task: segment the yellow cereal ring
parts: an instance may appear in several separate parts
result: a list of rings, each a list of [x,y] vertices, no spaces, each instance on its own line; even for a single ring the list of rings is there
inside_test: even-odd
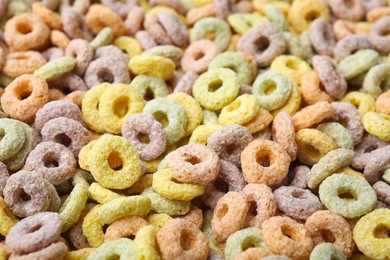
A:
[[[214,1],[211,0],[192,0],[192,1],[196,7],[198,7],[210,4]]]
[[[66,256],[65,256],[64,260],[86,260],[89,255],[96,249],[94,248],[84,248],[79,250],[73,251],[71,251],[67,252]]]
[[[333,150],[337,149],[337,145],[332,138],[318,130],[314,129],[302,129],[297,132],[295,136],[298,148],[298,153],[297,155],[299,160],[303,163],[311,166],[315,164],[324,156],[329,152]]]
[[[145,196],[135,195],[137,196],[122,197],[112,200],[102,205],[99,209],[98,214],[102,221],[106,224],[110,224],[116,220],[122,217],[127,216],[138,216],[143,217],[147,216],[151,208],[151,202],[149,198]]]
[[[6,236],[11,228],[18,222],[18,220],[11,212],[8,208],[3,198],[1,196],[0,199],[0,233],[2,236]]]
[[[366,113],[363,118],[363,122],[365,130],[369,133],[381,139],[386,141],[390,141],[390,115],[383,114],[374,112],[370,112]]]
[[[105,91],[111,87],[111,84],[107,83],[103,83],[90,89],[85,95],[85,96],[82,102],[82,112],[84,121],[88,127],[90,129],[96,132],[100,133],[104,133],[105,131],[100,119],[98,107],[100,97]]]
[[[143,50],[139,42],[135,39],[131,37],[125,36],[120,36],[114,40],[113,45],[126,52],[129,58],[131,58],[142,53],[144,51]]]
[[[388,235],[388,231],[390,228],[390,209],[376,209],[359,219],[355,226],[353,230],[353,237],[359,250],[367,256],[374,259],[387,259],[390,255],[390,238]]]
[[[141,176],[137,182],[127,189],[122,191],[127,195],[131,195],[138,194],[142,193],[143,190],[151,186],[152,186],[153,176],[153,174],[146,174],[142,176]],[[157,170],[157,167],[156,168]]]
[[[105,135],[99,138],[89,153],[88,164],[92,175],[103,187],[111,189],[126,189],[136,182],[142,174],[141,167],[141,162],[138,154],[135,148],[125,138],[111,135]],[[118,170],[115,170],[110,167],[108,160],[111,154],[115,154],[122,160],[122,168]]]
[[[149,54],[144,54],[140,55],[135,55],[129,62],[128,67],[134,74],[139,75],[150,75],[154,76],[161,77],[165,80],[172,78],[175,70],[175,65],[173,61],[169,59],[160,56]]]
[[[234,31],[240,34],[244,34],[252,28],[259,25],[266,23],[269,20],[267,18],[257,13],[236,13],[228,16],[228,21],[229,25],[233,28]]]
[[[342,173],[346,175],[364,180],[366,180],[363,174],[352,169],[353,168],[348,167],[344,167],[339,169],[336,171],[336,175],[338,173]]]
[[[126,84],[115,84],[110,87],[110,91],[106,91],[100,96],[99,105],[99,114],[100,122],[103,124],[105,131],[116,134],[118,134],[121,132],[121,128],[125,120],[130,116],[134,114],[142,112],[144,105],[144,99],[141,93],[136,88]]]
[[[291,115],[295,114],[298,110],[299,110],[302,98],[301,95],[300,91],[296,83],[294,82],[293,82],[291,90],[291,93],[289,98],[283,106],[275,110],[271,111],[272,116],[275,117],[278,113],[283,111],[286,112]]]
[[[311,70],[311,68],[309,64],[300,58],[296,56],[292,55],[279,55],[281,56],[276,57],[271,64],[270,68],[273,70],[278,72],[290,78],[290,79],[294,81],[298,84],[300,84],[302,76],[307,72]]]
[[[258,100],[254,95],[245,94],[236,98],[233,102],[226,106],[222,109],[218,120],[219,124],[224,126],[236,124],[242,125],[247,123],[255,117],[260,108]]]
[[[118,198],[122,196],[110,190],[105,188],[98,183],[96,182],[95,182],[91,184],[88,189],[88,197],[98,202],[99,203],[103,204],[110,201]]]
[[[290,8],[290,3],[286,2],[288,1],[278,0],[253,0],[253,5],[256,10],[263,14],[265,14],[265,6],[268,4],[272,4],[279,8],[283,13],[286,17],[287,16]]]
[[[205,125],[201,125],[196,128],[193,132],[190,138],[189,143],[189,144],[193,143],[197,143],[206,145],[207,141],[208,138],[216,131],[222,127],[221,125],[215,124],[209,124]]]
[[[103,228],[104,224],[103,220],[99,217],[98,211],[102,205],[97,205],[90,211],[89,211],[85,217],[82,225],[83,233],[91,247],[97,247],[101,245],[104,241],[104,233]]]
[[[186,125],[184,137],[186,136],[190,136],[195,129],[200,125],[203,119],[203,115],[201,106],[200,105],[194,98],[187,94],[182,92],[177,92],[179,93],[174,93],[167,96],[167,98],[172,99],[181,105],[183,108],[187,118],[187,125]]]
[[[168,167],[167,169],[159,170],[154,174],[152,187],[156,192],[165,197],[172,200],[184,200],[188,201],[203,194],[205,190],[203,186],[191,184],[183,183],[178,183],[174,181],[171,174],[171,171]]]
[[[257,113],[254,118],[245,124],[243,126],[247,128],[250,132],[252,134],[259,132],[264,129],[272,122],[273,118],[273,116],[266,110],[260,107]]]
[[[162,213],[158,214],[155,214],[149,215],[146,219],[150,224],[159,230],[170,220],[173,219],[172,217],[166,214]]]
[[[145,226],[143,227],[138,231],[134,240],[134,244],[135,254],[137,255],[138,259],[153,260],[157,260],[161,259],[156,249],[156,238],[157,230],[158,229],[153,226],[149,225],[150,226]]]
[[[355,91],[351,92],[350,92],[346,95],[344,97],[341,101],[342,102],[348,102],[357,107],[359,111],[362,115],[364,115],[368,112],[373,111],[375,111],[375,99],[370,95],[362,92]]]

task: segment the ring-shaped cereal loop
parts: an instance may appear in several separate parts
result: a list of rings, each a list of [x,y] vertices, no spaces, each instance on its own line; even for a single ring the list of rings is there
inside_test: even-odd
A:
[[[220,49],[222,51],[226,49],[229,43],[231,37],[231,33],[229,25],[223,20],[216,18],[212,17],[208,17],[201,20],[196,23],[193,27],[190,36],[190,42],[192,43],[200,40],[205,38],[208,33],[215,32],[216,36],[214,41]]]
[[[187,123],[187,119],[184,108],[180,104],[175,101],[171,99],[165,98],[156,98],[146,103],[143,112],[153,115],[163,126],[167,136],[167,144],[172,144],[178,141],[185,135],[185,131]]]
[[[41,250],[36,251],[26,254],[22,255],[14,254],[11,255],[10,259],[42,259],[46,258],[49,259],[64,259],[68,251],[68,247],[65,243],[60,240],[58,241],[53,243],[46,247],[41,249]]]
[[[319,188],[319,196],[322,203],[330,210],[346,218],[352,218],[359,217],[368,213],[373,209],[377,202],[377,196],[374,189],[370,186],[368,182],[359,178],[354,177],[343,174],[334,174],[323,181]],[[346,199],[339,197],[344,194],[352,195],[354,199]]]
[[[99,111],[99,117],[106,131],[111,133],[118,134],[121,132],[121,128],[124,122],[127,118],[133,114],[140,113],[144,107],[144,101],[143,97],[139,91],[135,88],[125,84],[115,84],[110,87],[110,91],[106,91],[100,96],[98,109]]]
[[[291,115],[295,114],[300,108],[301,103],[302,99],[301,92],[298,86],[295,82],[293,82],[290,96],[284,105],[283,105],[279,108],[272,111],[271,112],[272,116],[275,117],[278,113],[282,111],[286,112]]]
[[[117,193],[105,188],[98,183],[97,182],[93,182],[88,188],[88,197],[93,200],[97,201],[99,203],[103,204],[108,202],[114,199],[121,197],[122,196]]]
[[[115,240],[104,243],[91,253],[90,253],[86,259],[86,260],[103,259],[113,259],[117,257],[117,258],[122,259],[135,259],[134,252],[134,244],[132,240],[127,238],[121,238],[116,240]]]
[[[139,229],[136,236],[134,240],[133,239],[134,243],[135,254],[140,258],[138,259],[143,259],[148,260],[146,259],[160,260],[161,258],[158,253],[156,247],[157,249],[156,236],[157,232],[157,228],[151,225],[150,225],[142,227],[140,230]]]
[[[4,118],[0,120],[0,136],[2,137],[0,141],[0,161],[3,161],[17,154],[22,147],[26,139],[24,130],[21,124],[16,120]]]
[[[379,53],[371,49],[366,49],[364,50],[360,50],[355,53],[348,56],[341,60],[338,64],[338,68],[343,75],[344,75],[346,80],[349,80],[369,70],[369,69],[377,64],[379,57]]]
[[[218,119],[218,123],[225,126],[228,125],[233,125],[235,124],[244,125],[250,121],[255,118],[260,108],[259,103],[257,99],[254,95],[245,94],[238,97],[231,103],[223,108],[222,109]]]
[[[172,78],[175,70],[175,65],[173,61],[164,57],[150,54],[143,54],[134,56],[129,62],[128,65],[129,70],[131,70],[134,74],[139,75],[148,75],[160,77],[167,80]]]
[[[0,234],[5,237],[6,237],[11,228],[18,222],[18,220],[12,213],[8,208],[3,198],[1,196],[0,199]]]
[[[302,76],[307,72],[311,70],[310,65],[299,57],[292,55],[280,55],[273,60],[270,66],[270,69],[274,71],[278,72],[286,76],[298,84],[302,81],[301,80]]]
[[[357,246],[366,256],[376,259],[384,259],[390,255],[390,240],[389,236],[385,233],[390,227],[390,209],[376,209],[359,219],[355,226],[353,230],[353,236]],[[382,234],[379,233],[382,229]]]
[[[381,86],[386,85],[383,87],[383,91],[385,91],[389,89],[389,84],[383,84],[388,82],[390,78],[390,64],[381,64],[374,66],[369,70],[367,74],[364,78],[362,89],[362,91],[366,93],[371,95],[372,97],[376,98],[382,93],[382,89]]]
[[[381,139],[386,141],[390,141],[390,115],[378,113],[376,112],[369,112],[364,115],[363,120],[364,127],[367,132]]]
[[[154,191],[158,193],[166,198],[173,200],[182,200],[189,201],[196,197],[201,196],[204,192],[204,187],[199,185],[190,184],[184,183],[179,183],[175,182],[172,176],[171,171],[168,167],[167,169],[163,169],[158,171],[154,173],[152,186],[153,186]]]
[[[138,75],[131,81],[130,86],[135,87],[141,94],[144,98],[146,100],[148,100],[152,98],[160,98],[165,97],[169,95],[169,91],[167,86],[164,80],[160,77],[153,76],[147,75]]]
[[[141,162],[138,154],[136,150],[125,138],[111,135],[105,135],[100,138],[96,142],[89,153],[88,162],[91,173],[97,182],[98,181],[104,188],[121,189],[126,189],[136,182],[142,174],[141,167]],[[122,166],[120,170],[115,170],[111,168],[108,162],[108,159],[113,153],[122,160]]]
[[[280,145],[275,142],[267,140],[254,140],[246,146],[241,155],[241,159],[242,169],[245,180],[249,183],[256,183],[265,184],[269,186],[279,184],[287,175],[290,162],[290,158],[287,152]]]
[[[193,94],[195,98],[200,104],[203,107],[209,110],[218,110],[231,103],[235,99],[239,92],[239,81],[236,73],[229,69],[223,68],[219,68],[210,70],[202,74],[195,82],[192,88]]]
[[[319,125],[318,125],[316,129],[319,130],[332,138],[339,148],[344,148],[352,150],[354,150],[354,145],[353,140],[351,135],[345,127],[339,123],[335,122],[331,122],[329,123],[323,123]]]
[[[337,260],[346,260],[346,258],[342,252],[336,247],[331,243],[321,243],[323,244],[318,244],[313,250],[310,255],[310,260],[319,260],[323,259],[325,255],[330,259]]]
[[[374,109],[372,111],[375,109],[378,113],[386,114],[390,115],[390,91],[389,91],[382,93],[376,100]]]
[[[282,74],[278,72],[274,71],[268,71],[258,76],[253,84],[253,93],[257,98],[261,107],[265,108],[267,110],[274,110],[281,107],[289,99],[292,87],[292,83],[290,79]],[[269,90],[273,90],[272,94],[267,94]]]
[[[142,218],[138,216],[125,216],[111,223],[108,227],[106,231],[105,236],[104,238],[105,242],[115,240],[124,237],[128,237],[132,235],[135,236],[139,230],[139,229],[150,224],[147,221]]]
[[[83,233],[88,242],[91,247],[99,247],[104,241],[104,234],[103,227],[105,223],[103,221],[99,216],[98,212],[102,205],[100,204],[98,205],[97,205],[88,212],[85,217],[82,225]]]
[[[364,115],[368,112],[378,110],[378,107],[376,107],[375,99],[371,95],[356,91],[353,91],[346,94],[341,101],[342,102],[348,102],[357,107],[359,111],[362,115]],[[376,111],[379,112],[381,111]]]

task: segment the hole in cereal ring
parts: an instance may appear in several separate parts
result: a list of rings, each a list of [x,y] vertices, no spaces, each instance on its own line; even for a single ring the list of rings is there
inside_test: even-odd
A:
[[[268,38],[264,36],[262,36],[259,38],[254,42],[257,50],[259,52],[263,52],[270,46],[270,42]]]
[[[339,193],[338,196],[340,199],[351,200],[356,200],[355,196],[348,191],[343,191]]]
[[[269,167],[271,164],[269,156],[264,156],[257,158],[257,163],[262,166],[265,167]]]
[[[320,153],[316,148],[309,144],[306,144],[302,146],[302,151],[306,154],[310,154],[312,158],[318,158],[318,159],[322,157]]]
[[[128,108],[129,98],[125,96],[123,96],[116,99],[113,104],[113,110],[114,114],[120,118],[123,118],[126,114],[128,112]]]
[[[67,147],[69,147],[72,142],[72,139],[68,137],[65,133],[60,133],[62,134],[59,134],[54,137],[54,141],[63,145]]]
[[[26,89],[26,90],[21,92],[20,94],[19,92],[19,98],[20,100],[24,100],[28,98],[29,98],[32,93],[31,91]]]
[[[112,254],[108,256],[109,257],[105,259],[112,260],[120,260],[121,258],[121,256],[115,253],[112,253]]]
[[[308,21],[313,21],[319,17],[320,15],[317,11],[313,10],[309,12],[305,15],[305,20]]]
[[[322,233],[322,236],[327,243],[331,243],[335,242],[335,238],[333,234],[330,230],[326,229],[323,229],[321,233]]]
[[[248,213],[249,215],[254,217],[255,216],[257,215],[257,204],[254,202],[250,202],[249,207]]]
[[[202,59],[205,55],[206,54],[202,51],[200,50],[196,52],[195,52],[193,56],[195,60],[197,60]]]
[[[202,162],[198,157],[191,155],[187,156],[186,155],[185,161],[191,163],[192,165],[199,164],[201,162]]]
[[[181,247],[186,251],[190,249],[191,249],[193,242],[193,237],[191,233],[185,230],[183,230],[181,234],[180,241]]]
[[[62,93],[66,95],[71,93],[72,92],[73,92],[69,87],[65,86],[63,87],[62,87],[59,89],[63,92]]]
[[[147,101],[149,101],[153,99],[154,99],[154,95],[153,91],[149,88],[147,88],[144,95],[144,99]]]
[[[386,226],[382,224],[379,224],[374,230],[374,236],[377,238],[382,239],[386,239],[390,238],[390,231],[389,227]]]
[[[207,40],[214,41],[216,38],[216,34],[217,36],[216,32],[209,32],[205,35],[204,39],[209,39]]]
[[[228,191],[228,185],[222,178],[218,178],[214,181],[214,185],[216,189],[222,192],[227,193]]]
[[[382,30],[380,34],[383,36],[389,36],[390,34],[390,28],[384,28],[386,29]]]
[[[0,142],[2,140],[5,135],[5,133],[4,129],[0,128]]]
[[[219,79],[217,79],[211,82],[210,83],[208,87],[208,91],[211,92],[213,92],[217,91],[221,86],[222,88],[223,82],[223,81]]]
[[[286,63],[286,67],[287,67],[293,70],[299,70],[299,64],[293,60],[288,60]]]
[[[244,251],[250,248],[254,248],[257,246],[252,243],[244,243],[242,246],[242,250]]]
[[[31,32],[32,32],[32,28],[30,24],[27,22],[21,22],[16,25],[16,30],[21,34],[27,34]]]
[[[368,153],[373,151],[377,149],[378,147],[377,143],[373,143],[367,147],[363,150],[363,153]]]
[[[114,152],[111,152],[107,159],[109,165],[111,169],[115,170],[116,171],[121,170],[123,165],[122,164],[122,160],[119,155],[116,151],[112,151]]]
[[[162,124],[163,128],[165,128],[169,125],[169,121],[167,115],[165,113],[158,111],[154,114],[153,114],[157,121],[158,121]]]
[[[135,235],[130,235],[125,237],[128,238],[132,240],[136,239],[135,238]]]
[[[228,205],[226,204],[222,204],[221,207],[219,207],[215,213],[217,218],[220,219],[222,219],[227,213],[229,209]]]
[[[26,202],[31,200],[31,196],[28,194],[22,189],[21,188],[20,194],[20,198],[21,200]]]
[[[293,235],[292,236],[292,231],[290,227],[286,225],[282,225],[281,227],[281,231],[283,234],[284,235],[289,238],[292,239]]]
[[[30,227],[28,227],[27,231],[26,229],[27,233],[31,233],[30,234],[35,232],[41,229],[42,228],[42,224],[41,223],[37,223],[37,224]]]
[[[266,84],[265,87],[264,92],[266,95],[270,95],[271,94],[276,90],[277,86],[276,82],[275,82],[272,80],[268,80],[264,83]]]
[[[47,168],[54,168],[59,166],[59,164],[57,160],[53,158],[52,158],[51,154],[47,154],[47,156],[48,157],[44,158],[44,166]]]
[[[101,82],[105,82],[112,83],[114,82],[114,77],[113,73],[109,70],[105,68],[102,68],[97,74],[97,75]]]
[[[150,143],[150,139],[148,134],[142,133],[141,132],[137,134],[136,138],[141,142],[145,144],[146,144]]]
[[[300,190],[293,190],[291,194],[293,198],[295,198],[299,199],[303,198],[303,192]]]
[[[230,144],[226,146],[226,153],[231,154],[232,154],[237,150],[240,148],[238,147],[234,144]]]

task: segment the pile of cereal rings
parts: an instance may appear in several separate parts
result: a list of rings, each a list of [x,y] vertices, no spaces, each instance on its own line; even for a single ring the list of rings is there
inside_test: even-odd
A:
[[[385,0],[25,0],[0,0],[0,259],[23,260],[160,260],[258,260],[390,259],[390,1]]]

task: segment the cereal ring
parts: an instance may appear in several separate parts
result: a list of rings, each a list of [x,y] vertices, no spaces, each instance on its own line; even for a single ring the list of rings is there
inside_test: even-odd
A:
[[[375,66],[374,66],[369,70],[364,79],[362,90],[367,93],[371,95],[372,97],[377,98],[382,92],[382,85],[385,91],[387,88],[387,79],[390,78],[390,74],[389,72],[390,68],[390,64],[380,64]]]
[[[240,39],[238,43],[237,50],[248,53],[254,56],[256,60],[258,66],[263,67],[270,65],[274,58],[282,54],[286,48],[286,44],[282,33],[278,26],[274,24],[268,23],[254,27],[243,35]]]
[[[368,38],[370,42],[374,47],[376,49],[383,52],[387,52],[390,51],[389,37],[386,33],[386,28],[388,28],[390,23],[390,21],[389,17],[385,16],[376,21],[372,24],[371,29],[369,33]]]
[[[193,43],[186,49],[181,60],[181,65],[184,71],[188,72],[189,71],[193,71],[199,74],[203,73],[203,72],[207,71],[208,67],[210,63],[220,52],[219,47],[213,42],[209,40],[205,39],[204,40],[200,40]]]
[[[313,249],[313,250],[310,255],[310,259],[312,260],[321,259],[326,255],[326,256],[331,258],[332,259],[342,260],[346,260],[346,258],[342,252],[336,247],[331,243],[323,243],[318,245]]]
[[[0,196],[3,196],[3,190],[9,177],[9,173],[7,169],[7,167],[4,163],[0,162]]]
[[[310,170],[310,168],[306,166],[302,165],[300,165],[293,168],[289,171],[289,176],[293,177],[292,178],[290,185],[305,189],[306,187],[307,189],[307,181]]]
[[[91,253],[88,256],[87,260],[98,259],[111,259],[117,257],[124,259],[133,259],[135,258],[134,253],[134,247],[133,242],[131,239],[125,238],[122,238],[107,242],[106,242],[102,244],[95,250]]]
[[[377,181],[373,186],[373,187],[377,194],[378,199],[379,199],[384,202],[388,204],[389,204],[390,200],[389,191],[390,185],[389,185],[385,182],[381,181]]]
[[[217,241],[222,242],[226,241],[229,236],[239,230],[244,223],[245,217],[249,209],[249,205],[244,195],[234,191],[230,191],[223,196],[218,202],[214,210],[212,221],[212,234]]]
[[[293,120],[289,114],[285,112],[281,112],[276,115],[273,121],[272,128],[272,138],[275,142],[280,144],[286,151],[289,155],[292,161],[296,160],[297,152],[297,145],[295,139],[295,132]]]
[[[48,102],[49,92],[47,83],[41,78],[37,76],[33,75],[23,75],[18,77],[9,85],[7,87],[1,97],[1,103],[3,110],[13,118],[20,120],[27,123],[30,123],[34,120],[36,112]]]
[[[174,45],[181,47],[185,47],[188,43],[188,33],[186,27],[176,14],[171,12],[167,10],[162,10],[157,14],[157,18],[159,23],[170,39]],[[146,20],[148,16],[147,14],[146,18]]]
[[[369,156],[371,152],[376,152],[373,154],[375,159],[376,156],[374,154],[380,155],[379,154],[383,153],[378,151],[377,150],[384,147],[388,145],[389,143],[374,136],[367,133],[368,134],[365,134],[361,143],[356,147],[355,151],[356,155],[352,163],[352,167],[359,169],[363,169],[368,162],[370,162],[370,156]]]
[[[319,189],[319,194],[321,202],[330,210],[346,218],[353,218],[361,216],[371,211],[377,202],[377,197],[375,192],[371,186],[369,185],[367,181],[354,177],[343,174],[334,174],[323,181]],[[353,200],[341,197],[342,195],[347,196],[353,196]]]
[[[52,29],[61,30],[62,26],[61,16],[53,11],[55,8],[52,9],[47,7],[43,4],[38,2],[36,2],[32,4],[32,12],[44,21],[50,29]],[[51,1],[54,2],[56,1]]]
[[[303,75],[310,70],[311,70],[310,65],[303,60],[296,56],[292,55],[280,55],[273,60],[270,67],[272,71],[273,70],[276,71],[286,76],[297,83],[300,83]]]
[[[311,238],[309,233],[303,225],[288,217],[275,216],[267,220],[263,223],[262,228],[264,240],[269,249],[274,253],[278,254],[282,254],[295,259],[308,258],[313,248],[313,242]]]
[[[49,40],[50,30],[46,24],[36,15],[31,13],[24,13],[16,15],[6,22],[4,30],[4,37],[6,42],[10,46],[16,51],[39,50],[47,46]]]
[[[0,220],[1,218],[0,227],[0,234],[6,237],[10,230],[18,221],[18,220],[11,212],[2,197],[0,197]]]
[[[11,255],[10,259],[18,260],[39,259],[45,258],[54,259],[63,259],[67,253],[68,249],[67,245],[63,242],[62,241],[58,241],[53,243],[46,247],[38,251],[37,251],[23,255],[13,254]]]
[[[134,240],[134,248],[136,256],[141,259],[152,259],[159,260],[161,259],[158,252],[157,251],[156,239],[157,229],[154,227],[150,225],[146,226],[145,226],[138,230],[137,234]]]
[[[239,81],[237,75],[232,70],[224,68],[220,68],[216,69],[210,70],[201,75],[195,82],[192,89],[194,97],[201,105],[207,109],[212,110],[218,110],[229,104],[234,100],[237,95],[239,91]]]
[[[93,49],[89,43],[85,40],[81,39],[77,39],[70,41],[65,51],[65,54],[75,59],[76,59],[76,66],[74,70],[77,75],[83,75],[89,64],[92,60],[94,55],[93,50]]]
[[[241,153],[247,145],[248,143],[252,141],[252,137],[249,131],[244,127],[237,125],[233,125],[229,126],[223,127],[214,132],[207,140],[207,146],[214,150],[220,158],[228,161],[238,166],[241,164]]]
[[[115,37],[114,32],[110,27],[105,27],[107,28],[102,29],[90,43],[90,47],[91,46],[93,50],[95,50],[99,48],[110,44],[113,42],[114,38]]]
[[[97,205],[91,209],[86,215],[82,224],[82,227],[83,233],[88,242],[90,246],[95,247],[97,247],[101,245],[104,241],[104,234],[103,229],[104,223],[101,218],[100,218],[98,213],[100,208],[103,205]]]
[[[153,214],[146,217],[146,219],[150,224],[150,225],[154,227],[158,230],[160,230],[168,221],[173,219],[173,218],[166,214]]]
[[[114,57],[124,63],[127,63],[128,59],[126,55],[117,47],[113,45],[108,45],[106,46],[100,47],[96,50],[95,55],[95,59],[106,57],[110,57],[112,58]]]
[[[258,111],[254,118],[248,122],[243,125],[243,126],[247,128],[251,134],[253,134],[258,133],[264,129],[272,122],[273,118],[271,114],[266,110],[260,107],[259,107]]]
[[[141,169],[141,165],[138,153],[137,153],[135,148],[124,138],[117,136],[105,135],[100,138],[96,142],[89,153],[88,164],[92,175],[103,187],[115,189],[124,189],[129,187],[137,181],[142,174]],[[121,168],[117,170],[111,168],[108,162],[108,159],[111,154],[114,154],[120,158],[122,162]]]
[[[72,95],[78,90],[81,91],[87,91],[88,89],[83,79],[72,72],[70,72],[59,76],[53,79],[48,82],[50,88],[60,89],[62,93]]]
[[[77,64],[75,59],[71,57],[67,56],[64,56],[49,62],[40,67],[39,69],[35,70],[34,75],[38,76],[42,78],[47,81],[64,74],[73,70]]]
[[[374,111],[376,109],[375,104],[375,99],[371,96],[367,94],[360,92],[356,91],[352,91],[352,92],[347,93],[341,101],[342,102],[348,102],[357,107],[360,113],[363,115],[370,111]]]
[[[297,131],[304,129],[321,122],[325,119],[332,117],[335,113],[333,108],[330,103],[322,101],[306,107],[301,110],[292,116],[292,118],[296,132]]]
[[[344,58],[358,50],[364,49],[368,49],[372,48],[372,46],[369,41],[367,36],[365,35],[349,35],[345,37],[338,41],[333,51],[334,53],[334,57],[339,61]]]
[[[105,242],[114,240],[119,239],[123,237],[126,237],[135,236],[138,231],[143,227],[148,225],[148,222],[142,218],[137,216],[126,216],[128,217],[123,217],[117,220],[110,224],[106,231],[105,236],[104,238]]]
[[[83,233],[82,224],[83,226],[84,219],[87,213],[92,210],[95,205],[95,204],[90,203],[84,206],[86,207],[81,211],[79,218],[75,224],[69,229],[69,239],[73,246],[77,249],[89,248],[90,246],[88,242]]]
[[[363,3],[363,1],[359,1],[355,0],[348,3],[348,4],[343,1],[337,0],[329,0],[329,5],[332,11],[337,18],[342,19],[353,21],[358,21],[362,18],[363,18],[365,13],[365,9]]]
[[[107,83],[104,83],[94,87],[87,92],[84,99],[83,98],[82,107],[83,119],[87,126],[92,130],[99,133],[103,133],[106,131],[105,130],[102,124],[100,124],[100,119],[98,107],[100,101],[100,97],[105,91],[111,87],[111,84]]]
[[[282,147],[282,146],[272,141],[266,140],[254,140],[248,144],[242,152],[241,156],[242,164],[242,168],[245,180],[249,183],[259,183],[269,185],[275,185],[280,183],[287,175],[290,162],[290,158],[287,152]]]
[[[144,51],[145,54],[150,54],[164,57],[170,59],[174,62],[176,67],[178,67],[180,65],[180,61],[182,58],[184,53],[182,49],[172,45],[165,45],[161,46],[156,46]]]
[[[143,112],[153,115],[162,125],[166,134],[167,138],[167,144],[172,144],[180,140],[185,134],[185,129],[187,122],[187,118],[184,110],[182,106],[174,100],[166,98],[158,98],[150,101],[144,106]]]
[[[202,227],[203,223],[203,211],[197,207],[193,204],[191,204],[190,209],[190,211],[186,214],[182,216],[176,217],[177,218],[185,219],[186,220],[196,225],[199,229]]]
[[[61,31],[57,30],[52,30],[50,34],[50,43],[54,46],[59,48],[64,51],[69,43],[70,41],[70,40],[66,34]]]
[[[124,29],[123,22],[120,16],[115,12],[109,8],[102,5],[96,4],[92,4],[89,8],[85,18],[86,23],[89,28],[94,34],[98,34],[100,31],[106,27],[110,27],[114,32],[115,36],[119,36],[124,34]]]
[[[324,55],[333,56],[333,50],[336,44],[336,40],[333,32],[331,24],[329,22],[322,18],[317,18],[319,19],[314,20],[311,25],[309,30],[310,40],[314,49],[321,55]]]
[[[147,31],[142,30],[135,32],[135,37],[136,39],[140,44],[143,49],[146,50],[157,46],[157,44],[152,37]]]
[[[317,130],[319,130],[332,138],[339,148],[344,148],[352,150],[354,149],[354,145],[352,137],[349,133],[347,129],[340,124],[339,123],[335,123],[331,122],[333,123],[326,123],[320,124],[317,128]]]
[[[259,110],[259,103],[257,98],[253,95],[244,94],[238,97],[231,103],[223,108],[222,109],[218,121],[220,125],[232,125],[236,124],[243,125],[247,123],[253,119],[257,114]]]
[[[16,155],[22,147],[25,141],[26,137],[23,126],[16,120],[4,118],[5,119],[0,119],[0,130],[2,133],[2,138],[0,141],[0,160],[3,161],[12,157]]]
[[[3,67],[2,72],[7,76],[13,77],[17,77],[26,74],[30,74],[40,67],[46,63],[46,60],[43,55],[38,52],[34,51],[24,51],[22,52],[15,52],[7,54],[5,63]]]
[[[121,197],[122,196],[117,193],[105,188],[98,183],[96,182],[94,182],[89,186],[88,191],[88,197],[102,204],[103,204],[117,198]]]
[[[377,209],[359,219],[355,226],[353,230],[353,236],[357,246],[365,255],[371,258],[384,259],[390,254],[389,239],[385,232],[389,225],[390,209]]]
[[[265,108],[267,110],[273,110],[279,108],[284,105],[289,98],[291,91],[292,87],[292,83],[290,79],[282,74],[278,72],[270,70],[258,76],[253,84],[253,93],[257,98],[261,107]]]
[[[175,70],[175,66],[174,62],[169,59],[160,56],[149,54],[143,54],[141,55],[137,55],[132,58],[129,63],[128,67],[133,73],[138,75],[142,74],[156,76],[161,77],[165,80],[172,78],[174,70]]]
[[[257,13],[235,13],[228,16],[227,20],[234,31],[241,35],[245,34],[248,31],[254,27],[265,23],[267,20],[266,18],[262,16]]]
[[[131,81],[130,86],[133,86],[138,89],[143,96],[144,96],[145,100],[150,100],[154,98],[166,97],[169,93],[168,87],[163,79],[159,77],[144,75],[138,75]]]
[[[127,53],[128,57],[128,58],[132,58],[134,56],[142,53],[142,51],[143,51],[141,46],[137,40],[131,37],[125,36],[120,36],[114,40],[113,45],[114,45],[126,53]]]
[[[353,54],[346,57],[339,62],[338,67],[340,71],[345,77],[346,81],[347,80],[351,79],[367,71],[377,63],[379,55],[376,51],[369,49],[364,50],[360,50]]]
[[[295,114],[299,109],[301,104],[301,94],[300,89],[299,89],[297,84],[296,83],[291,81],[292,83],[291,88],[291,92],[290,96],[284,104],[279,108],[272,111],[271,112],[272,116],[276,116],[279,112],[283,111],[288,113],[291,115]]]

